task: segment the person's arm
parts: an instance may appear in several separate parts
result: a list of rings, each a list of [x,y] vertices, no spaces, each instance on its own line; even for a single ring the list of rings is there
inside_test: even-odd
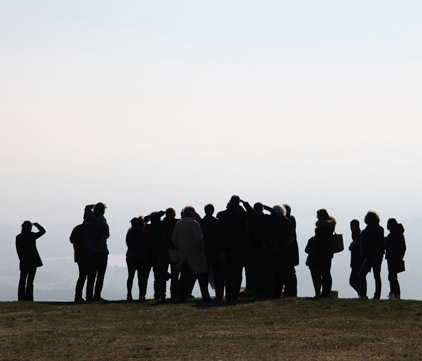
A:
[[[35,235],[37,239],[38,238],[45,234],[46,232],[46,231],[41,225],[37,223],[33,223],[33,226],[37,228],[38,230],[39,231],[33,234]]]
[[[275,214],[275,212],[273,208],[265,205],[263,205],[264,210],[268,211],[268,213],[269,211],[271,215]]]
[[[240,201],[244,207],[246,209],[247,213],[252,214],[254,213],[253,209],[247,201],[240,200]]]

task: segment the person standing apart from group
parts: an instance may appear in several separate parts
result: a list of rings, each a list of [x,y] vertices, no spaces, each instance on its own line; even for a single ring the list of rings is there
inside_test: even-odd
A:
[[[349,282],[350,286],[356,291],[359,297],[360,291],[359,273],[362,266],[363,260],[361,254],[361,234],[360,225],[358,220],[355,219],[350,222],[350,227],[352,235],[352,241],[349,247],[349,251],[351,252],[351,264],[350,262],[351,272]]]
[[[102,301],[101,295],[107,264],[109,251],[107,245],[107,240],[110,236],[109,229],[106,218],[104,216],[106,207],[105,204],[100,202],[94,205],[86,205],[84,213],[84,224],[86,228],[87,242],[87,247],[90,253],[90,270],[88,276],[87,288],[86,295],[87,301]],[[95,287],[95,294],[94,291],[94,285]]]
[[[18,301],[33,301],[33,283],[37,268],[43,265],[36,246],[36,240],[46,233],[45,229],[39,223],[33,223],[29,221],[25,221],[22,225],[21,233],[16,238],[16,246],[17,252],[20,262],[19,268],[20,270],[20,278],[18,286]],[[32,227],[38,228],[38,232],[32,232]]]

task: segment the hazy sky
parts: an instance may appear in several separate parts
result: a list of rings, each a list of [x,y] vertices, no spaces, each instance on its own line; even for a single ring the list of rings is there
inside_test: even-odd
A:
[[[384,222],[393,215],[405,222],[420,218],[422,171],[421,127],[422,65],[422,3],[416,0],[330,1],[233,0],[199,1],[19,1],[3,0],[0,4],[0,160],[1,168],[0,223],[17,227],[25,219],[38,221],[54,234],[66,234],[66,238],[50,242],[66,242],[70,227],[81,220],[84,205],[102,200],[108,204],[108,219],[114,226],[111,240],[123,247],[124,233],[132,216],[171,206],[178,210],[188,203],[200,208],[210,201],[222,209],[231,194],[236,193],[253,202],[258,200],[271,204],[289,202],[297,215],[301,233],[312,234],[315,210],[326,206],[345,230],[351,218],[362,219],[368,208],[379,211]]]

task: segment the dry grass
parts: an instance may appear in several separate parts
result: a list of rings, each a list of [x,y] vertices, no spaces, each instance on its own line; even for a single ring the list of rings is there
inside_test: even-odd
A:
[[[422,303],[415,301],[378,301],[284,299],[251,303],[246,301],[216,305],[207,305],[195,302],[184,304],[172,304],[150,301],[142,304],[117,302],[77,305],[62,303],[0,303],[0,360],[154,360],[158,359],[169,360],[422,360]]]

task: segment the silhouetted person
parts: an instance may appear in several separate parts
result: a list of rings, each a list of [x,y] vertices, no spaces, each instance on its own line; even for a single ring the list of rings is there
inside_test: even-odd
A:
[[[147,224],[146,229],[149,241],[149,273],[152,266],[154,277],[154,299],[159,299],[164,300],[166,297],[166,286],[168,262],[168,248],[164,238],[163,227],[161,219],[164,215],[163,211],[151,213],[149,217],[150,223]]]
[[[169,253],[170,273],[170,281],[171,279],[170,289],[171,299],[175,300],[178,296],[178,287],[180,270],[178,270],[176,266],[177,262],[175,258],[176,249],[172,242],[172,237],[175,225],[180,220],[176,218],[176,211],[172,208],[168,208],[165,212],[165,216],[162,222],[163,232],[164,239]]]
[[[87,241],[87,246],[90,253],[90,268],[87,285],[86,296],[87,301],[98,301],[103,300],[101,296],[107,264],[109,252],[107,246],[107,240],[110,236],[109,231],[109,227],[104,216],[106,207],[105,204],[100,202],[94,205],[86,205],[84,213],[84,221],[83,223],[86,229]]]
[[[219,212],[217,216],[220,222],[222,237],[222,243],[223,257],[226,267],[226,277],[225,281],[226,293],[226,300],[234,300],[238,299],[242,280],[242,269],[247,263],[247,259],[248,255],[247,250],[248,241],[247,222],[247,218],[245,210],[240,205],[240,200],[239,196],[233,195],[227,205],[226,210]]]
[[[388,277],[390,285],[390,290],[389,299],[401,299],[401,293],[397,275],[400,272],[404,271],[404,263],[403,259],[406,251],[406,246],[404,234],[404,227],[400,224],[394,218],[390,218],[387,223],[387,228],[390,232],[385,239],[385,248],[388,267]]]
[[[222,249],[221,240],[221,234],[219,222],[213,215],[214,211],[214,207],[212,204],[208,204],[204,207],[205,217],[199,221],[202,230],[205,243],[205,252],[208,269],[208,273],[212,273],[214,281],[216,301],[222,301],[224,290],[224,275],[222,274],[223,270],[221,266]]]
[[[314,236],[309,239],[306,246],[305,251],[308,255],[306,260],[306,264],[309,268],[311,275],[312,280],[315,293],[315,298],[319,298],[321,295],[322,280],[321,273],[319,265],[319,261],[316,249],[316,237]]]
[[[384,251],[384,230],[380,225],[380,219],[377,213],[370,211],[366,215],[364,220],[367,226],[362,232],[361,245],[361,251],[363,262],[359,275],[360,285],[360,298],[367,299],[367,284],[366,277],[370,270],[372,269],[375,282],[375,288],[374,299],[379,299],[381,295],[381,278],[380,274]]]
[[[316,244],[316,252],[318,259],[319,266],[321,274],[322,288],[321,297],[325,297],[327,298],[331,296],[332,281],[331,272],[331,266],[333,254],[331,243],[336,224],[336,220],[328,214],[327,209],[321,209],[317,211],[317,219],[315,232]]]
[[[270,212],[268,219],[269,243],[271,241],[273,250],[272,255],[273,260],[272,262],[273,284],[273,296],[277,298],[281,297],[283,292],[283,284],[286,261],[287,249],[289,242],[293,235],[293,231],[291,223],[286,217],[286,209],[280,205],[276,205],[272,207],[264,206],[264,209]]]
[[[208,282],[207,266],[205,254],[205,244],[200,225],[195,219],[196,213],[193,207],[188,206],[184,208],[182,220],[178,221],[174,229],[173,236],[173,242],[176,248],[180,250],[180,255],[182,262],[181,275],[179,285],[180,299],[183,303],[190,296],[192,280],[198,279],[200,287],[202,299],[204,301],[209,301]]]
[[[33,283],[37,268],[43,265],[36,246],[36,240],[47,232],[45,230],[39,223],[32,223],[29,221],[25,221],[22,225],[21,233],[16,238],[16,246],[17,252],[20,262],[19,268],[20,270],[20,278],[18,286],[18,301],[33,301]],[[39,232],[32,232],[32,226],[37,228]]]
[[[351,272],[349,282],[350,286],[356,291],[359,297],[360,292],[360,288],[359,273],[362,266],[363,260],[361,254],[361,234],[360,225],[358,220],[355,219],[350,222],[350,227],[351,231],[352,241],[349,247],[351,254],[351,264],[350,262]]]
[[[141,301],[145,300],[145,298],[149,273],[148,264],[148,238],[145,229],[145,223],[143,217],[136,217],[131,220],[131,227],[128,231],[126,237],[127,250],[126,259],[128,271],[127,288],[127,301],[133,301],[132,293],[132,289],[135,272],[137,272],[139,292],[139,300]]]
[[[297,280],[295,266],[299,265],[299,252],[297,239],[296,228],[296,221],[295,217],[291,213],[291,207],[286,204],[283,205],[286,210],[286,218],[290,221],[292,229],[292,237],[290,237],[287,247],[286,254],[286,258],[284,276],[284,297],[297,297]]]
[[[255,271],[255,295],[258,299],[262,297],[267,298],[272,296],[272,281],[271,264],[272,260],[271,251],[267,245],[268,233],[267,217],[263,211],[263,204],[259,202],[255,203],[253,209],[247,201],[241,201],[247,212],[248,222],[247,220],[249,237],[249,267]]]
[[[82,295],[84,285],[89,273],[91,260],[90,259],[90,253],[87,247],[87,239],[86,228],[84,224],[80,224],[75,227],[72,231],[70,237],[70,241],[73,245],[74,251],[74,262],[78,264],[79,275],[76,284],[75,291],[75,295],[74,302],[84,302]]]

